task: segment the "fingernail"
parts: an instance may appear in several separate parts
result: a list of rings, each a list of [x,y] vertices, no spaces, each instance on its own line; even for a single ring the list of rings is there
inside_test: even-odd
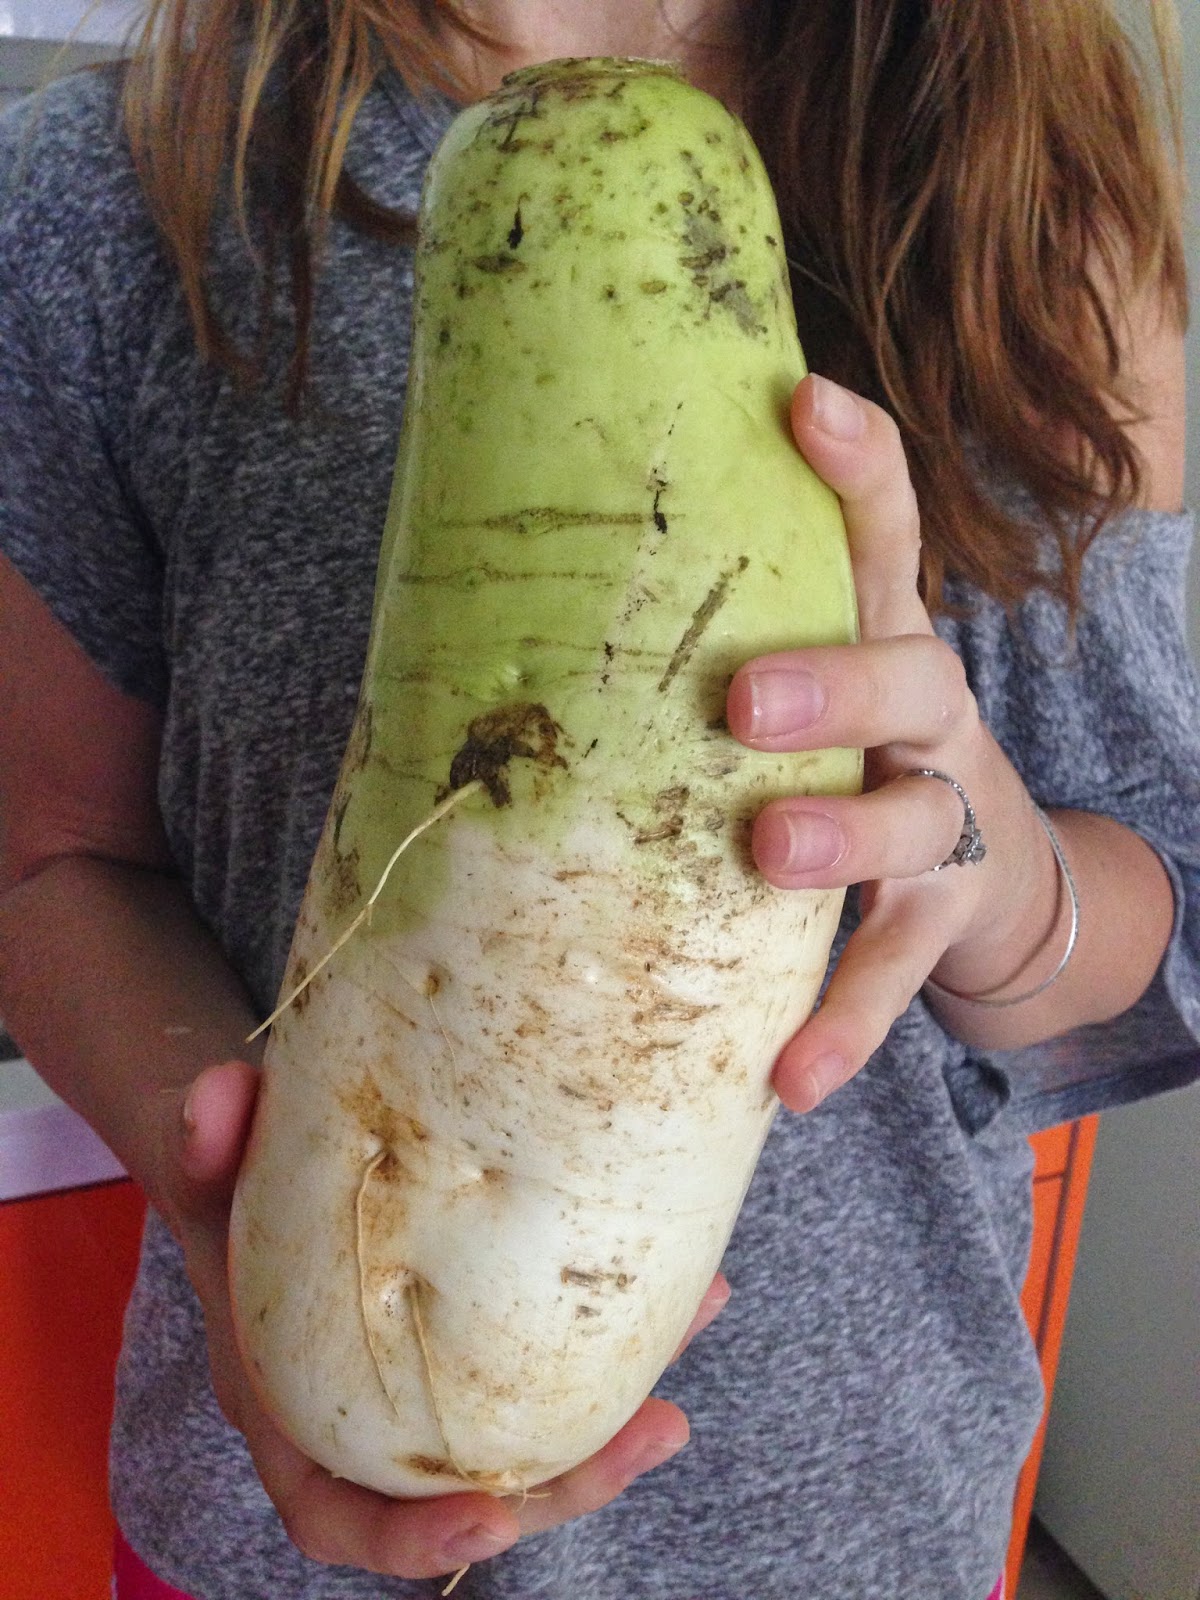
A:
[[[815,870],[834,865],[845,850],[845,836],[833,819],[823,814],[775,809],[762,814],[754,831],[754,858],[761,871],[775,874]]]
[[[836,440],[847,442],[861,437],[865,429],[866,419],[862,406],[851,392],[830,380],[815,374],[812,380],[812,419],[820,429]]]
[[[827,707],[827,694],[823,684],[808,671],[754,671],[748,674],[751,720],[750,737],[779,736],[807,729],[817,722]]]
[[[491,1558],[512,1544],[514,1540],[482,1525],[476,1525],[450,1539],[442,1549],[447,1560],[452,1563],[465,1565]]]
[[[732,1288],[728,1281],[722,1281],[721,1283],[713,1287],[707,1292],[705,1297],[710,1305],[714,1306],[719,1310],[724,1309],[728,1304],[732,1296]]]
[[[810,1063],[807,1074],[813,1093],[813,1108],[820,1104],[835,1088],[839,1087],[846,1077],[846,1062],[840,1054],[828,1052],[817,1057]]]
[[[637,1471],[641,1474],[663,1464],[681,1451],[688,1442],[687,1438],[674,1440],[656,1440],[647,1444],[638,1459]]]

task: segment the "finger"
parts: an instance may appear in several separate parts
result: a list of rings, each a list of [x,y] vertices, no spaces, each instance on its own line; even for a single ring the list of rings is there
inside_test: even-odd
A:
[[[485,1493],[473,1493],[422,1500],[396,1500],[331,1475],[276,1435],[273,1441],[251,1440],[255,1466],[268,1484],[290,1540],[311,1559],[332,1565],[347,1565],[376,1573],[415,1579],[434,1577],[491,1557],[513,1544],[522,1532],[512,1506]]]
[[[863,638],[879,638],[898,633],[928,632],[932,627],[917,590],[920,562],[920,517],[899,431],[893,419],[881,408],[822,377],[810,375],[797,386],[792,403],[792,426],[797,445],[816,472],[836,491],[842,503],[859,602],[860,624]]]
[[[653,1397],[645,1401],[637,1413],[599,1453],[531,1495],[517,1510],[523,1533],[538,1532],[598,1509],[613,1500],[638,1476],[666,1462],[687,1444],[690,1432],[684,1414],[671,1403]]]
[[[768,803],[754,820],[750,844],[756,866],[770,884],[783,889],[842,887],[877,880],[914,879],[947,860],[962,834],[965,813],[962,801],[951,786],[913,775],[899,777],[859,797],[797,796]]]
[[[935,635],[911,634],[849,646],[810,648],[753,658],[736,671],[727,694],[726,715],[730,731],[741,743],[766,752],[838,747],[874,748],[891,743],[926,749],[969,731],[979,716],[959,655]]]
[[[721,1273],[717,1273],[705,1293],[689,1327],[671,1359],[673,1363],[700,1332],[712,1323],[728,1303],[731,1293],[729,1284]]]
[[[429,1578],[490,1557],[515,1542],[522,1531],[512,1508],[494,1495],[473,1492],[416,1500],[398,1500],[333,1475],[295,1446],[257,1399],[239,1355],[228,1299],[215,1296],[205,1308],[215,1388],[226,1416],[244,1435],[256,1470],[294,1544],[313,1560],[407,1578]]]
[[[230,1196],[247,1142],[260,1081],[258,1071],[246,1061],[232,1060],[205,1068],[191,1084],[183,1105],[184,1141],[180,1159],[185,1174],[193,1184],[210,1190],[214,1200]]]
[[[200,1254],[206,1250],[205,1239],[223,1240],[224,1228],[236,1178],[251,1125],[260,1080],[257,1069],[245,1060],[233,1060],[210,1066],[199,1073],[182,1096],[179,1087],[167,1091],[171,1108],[162,1143],[163,1173],[156,1204],[175,1237],[188,1248],[200,1268]]]
[[[860,1070],[885,1039],[892,1025],[906,1010],[955,933],[939,892],[930,897],[933,886],[922,883],[919,893],[907,884],[882,892],[846,946],[818,1010],[783,1049],[773,1071],[773,1085],[783,1104],[793,1111],[808,1112]]]
[[[606,1505],[641,1474],[665,1462],[686,1444],[690,1433],[682,1413],[668,1402],[649,1398],[619,1433],[594,1457],[520,1500],[472,1493],[412,1501],[396,1501],[329,1474],[298,1450],[261,1415],[245,1430],[257,1471],[268,1486],[290,1539],[312,1560],[408,1578],[432,1577],[496,1555],[524,1534],[542,1531]]]
[[[401,1502],[333,1476],[297,1449],[243,1389],[235,1423],[246,1437],[255,1466],[281,1516],[291,1541],[313,1560],[409,1578],[433,1577],[496,1555],[524,1533],[544,1530],[610,1502],[636,1477],[669,1459],[689,1440],[687,1421],[676,1406],[651,1398],[596,1456],[521,1500],[473,1493]]]

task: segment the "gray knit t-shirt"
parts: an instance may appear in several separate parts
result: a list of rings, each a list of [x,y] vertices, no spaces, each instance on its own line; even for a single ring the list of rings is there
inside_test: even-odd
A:
[[[1179,909],[1173,945],[1150,993],[1126,1018],[1008,1058],[982,1058],[947,1038],[918,999],[866,1069],[811,1116],[777,1118],[726,1259],[734,1300],[660,1384],[692,1419],[691,1446],[604,1510],[471,1569],[456,1594],[478,1600],[984,1600],[1003,1566],[1014,1483],[1041,1412],[1040,1372],[1019,1304],[1030,1236],[1030,1130],[1195,1079],[1200,1054],[1200,702],[1183,637],[1182,582],[1191,531],[1187,517],[1135,512],[1108,531],[1088,560],[1086,611],[1072,640],[1057,604],[1033,596],[1012,622],[991,602],[959,589],[963,616],[940,627],[962,655],[985,718],[1041,803],[1103,811],[1142,833],[1168,862]],[[172,850],[199,909],[265,1012],[275,997],[298,904],[353,713],[405,390],[411,256],[335,226],[317,292],[313,406],[296,422],[280,407],[278,382],[248,396],[196,361],[183,300],[148,219],[120,132],[109,75],[71,79],[0,122],[0,546],[109,678],[165,710],[160,799]],[[371,1600],[437,1595],[441,1583],[393,1581],[310,1563],[289,1544],[240,1444],[210,1395],[201,1318],[172,1238],[152,1215],[127,1325],[113,1437],[113,1501],[125,1535],[153,1570],[199,1600]],[[373,92],[356,125],[350,167],[379,201],[411,209],[448,108],[415,104],[391,82]],[[245,253],[228,230],[218,235],[217,307],[249,343],[261,301]],[[281,352],[289,345],[286,295],[275,310]]]

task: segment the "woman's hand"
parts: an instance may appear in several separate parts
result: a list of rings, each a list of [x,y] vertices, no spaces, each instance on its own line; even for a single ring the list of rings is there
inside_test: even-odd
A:
[[[756,863],[770,883],[785,889],[861,885],[862,920],[840,959],[818,1012],[782,1051],[774,1082],[785,1105],[807,1110],[860,1069],[929,977],[963,995],[1015,993],[1052,971],[1068,937],[1054,856],[1024,784],[981,722],[960,659],[935,634],[918,592],[920,536],[917,506],[897,428],[883,410],[822,378],[809,377],[798,386],[792,405],[793,430],[802,454],[842,499],[859,602],[861,642],[852,646],[805,649],[754,659],[736,673],[728,695],[728,727],[741,742],[759,750],[794,751],[857,745],[867,750],[865,791],[861,797],[797,797],[772,802],[757,818],[751,842]],[[951,855],[964,827],[964,803],[950,783],[910,774],[928,767],[949,775],[963,788],[975,811],[987,858],[933,872]]]
[[[206,1068],[190,1086],[181,1120],[178,1193],[169,1219],[184,1248],[189,1273],[204,1310],[214,1388],[226,1418],[245,1435],[254,1464],[294,1543],[311,1558],[410,1579],[442,1575],[497,1554],[526,1533],[541,1531],[608,1503],[636,1477],[667,1460],[687,1442],[688,1428],[681,1411],[665,1401],[651,1399],[595,1457],[533,1493],[524,1502],[471,1493],[408,1501],[393,1499],[335,1477],[296,1448],[278,1429],[256,1399],[239,1356],[234,1334],[227,1278],[228,1214],[257,1092],[258,1072],[243,1060]],[[719,1276],[706,1296],[688,1333],[688,1340],[716,1316],[728,1298],[728,1287]]]

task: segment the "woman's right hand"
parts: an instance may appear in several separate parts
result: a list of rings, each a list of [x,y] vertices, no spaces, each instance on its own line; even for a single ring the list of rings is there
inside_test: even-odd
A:
[[[239,1354],[234,1332],[227,1273],[228,1220],[234,1185],[249,1132],[258,1084],[257,1069],[241,1060],[206,1068],[191,1084],[181,1114],[177,1186],[168,1220],[182,1245],[190,1278],[204,1310],[214,1391],[226,1417],[245,1437],[256,1469],[293,1542],[312,1559],[415,1580],[442,1575],[497,1554],[526,1533],[541,1531],[609,1503],[636,1477],[667,1460],[688,1441],[687,1421],[675,1406],[652,1397],[596,1456],[525,1498],[500,1499],[477,1491],[422,1500],[398,1500],[338,1478],[296,1449],[258,1402]],[[688,1333],[688,1340],[717,1315],[728,1297],[728,1287],[719,1276],[706,1296]]]

